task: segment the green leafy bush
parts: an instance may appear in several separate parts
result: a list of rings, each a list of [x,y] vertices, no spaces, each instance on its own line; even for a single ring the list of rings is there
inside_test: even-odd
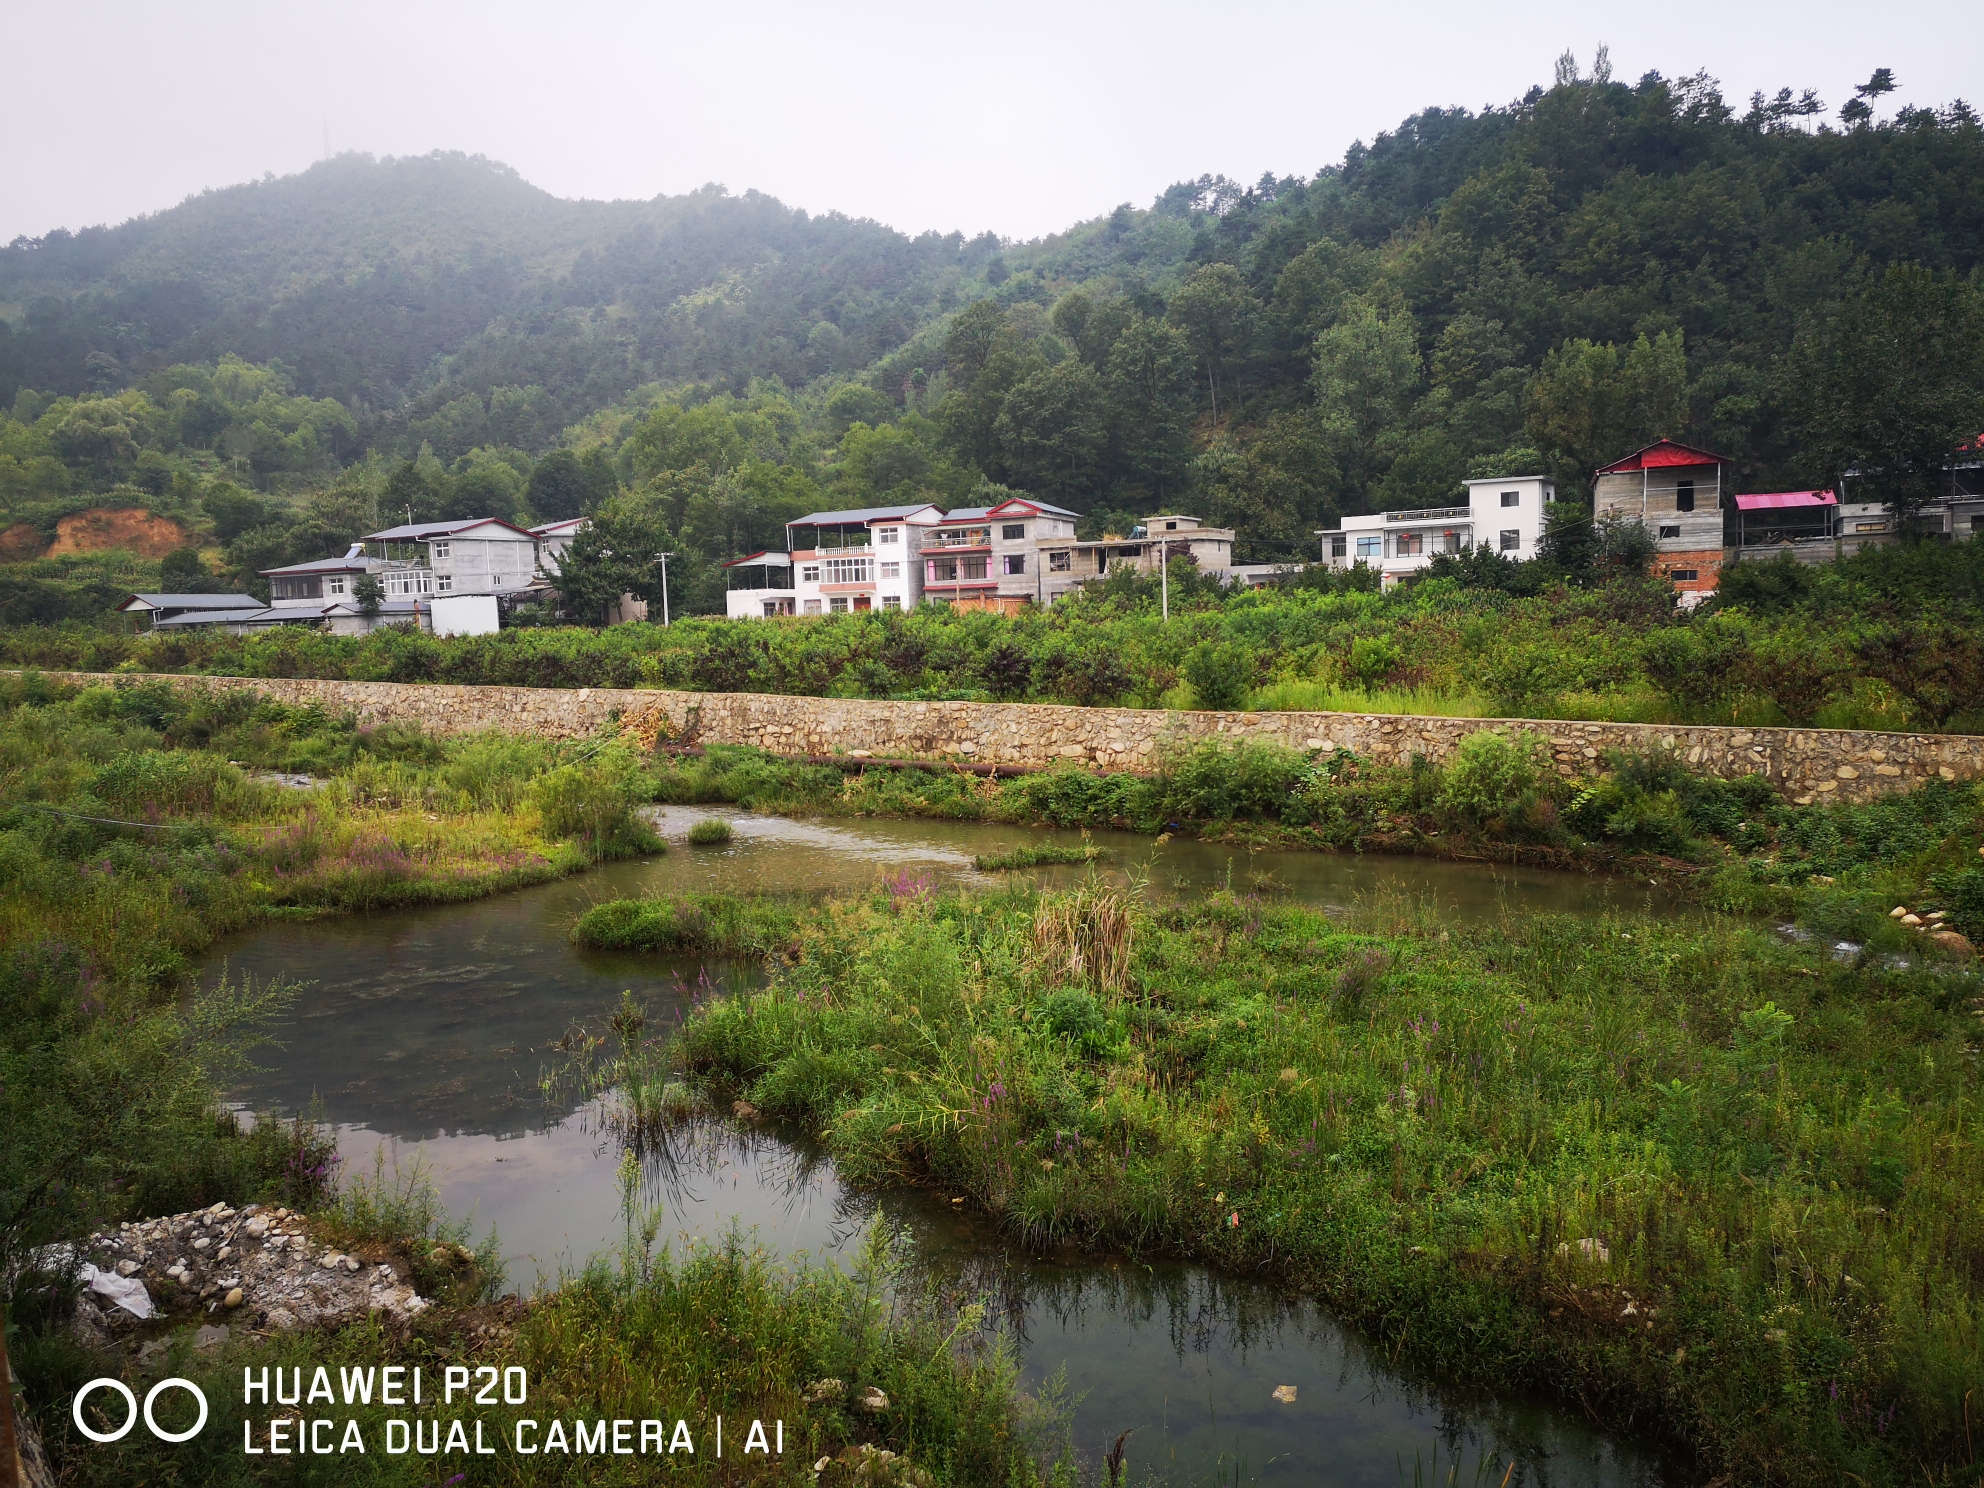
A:
[[[645,782],[631,760],[610,758],[600,762],[561,766],[534,781],[531,794],[542,816],[545,835],[555,838],[569,838],[581,843],[596,858],[665,851],[659,839],[636,812],[647,797]]]
[[[1493,822],[1514,824],[1528,814],[1539,800],[1545,769],[1540,757],[1544,746],[1537,736],[1521,731],[1481,730],[1465,736],[1446,765],[1439,801],[1441,806],[1469,822],[1483,825]]]
[[[728,844],[732,839],[733,833],[730,823],[720,818],[706,818],[694,823],[689,834],[689,840],[693,845],[712,846]]]
[[[1184,678],[1190,685],[1199,707],[1215,710],[1233,710],[1242,706],[1255,681],[1256,661],[1251,651],[1242,646],[1207,640],[1200,643],[1187,653],[1181,669]]]

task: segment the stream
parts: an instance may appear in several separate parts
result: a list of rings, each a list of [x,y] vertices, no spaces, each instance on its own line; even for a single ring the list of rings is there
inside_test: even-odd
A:
[[[653,814],[671,852],[484,901],[260,927],[218,945],[203,975],[304,982],[295,1010],[235,1099],[253,1111],[315,1111],[335,1129],[347,1175],[422,1167],[451,1214],[499,1235],[513,1287],[529,1293],[625,1240],[617,1149],[591,1104],[547,1100],[540,1086],[561,1035],[577,1020],[597,1021],[629,988],[660,1018],[680,1018],[692,999],[757,971],[699,958],[589,952],[569,943],[570,924],[594,902],[655,891],[846,892],[903,874],[990,888],[1004,877],[976,872],[972,858],[1046,840],[1078,845],[1082,835],[979,823],[765,818],[729,808],[662,808]],[[849,1266],[877,1223],[902,1235],[912,1265],[987,1301],[1019,1344],[1025,1382],[1034,1389],[1064,1370],[1079,1453],[1091,1467],[1121,1431],[1131,1429],[1128,1482],[1368,1485],[1652,1485],[1682,1482],[1656,1455],[1606,1436],[1572,1413],[1529,1400],[1461,1396],[1392,1363],[1304,1298],[1192,1265],[1030,1254],[993,1226],[918,1192],[852,1193],[816,1151],[715,1120],[687,1127],[645,1166],[640,1202],[662,1208],[660,1241],[676,1246],[741,1230],[776,1256]],[[1240,850],[1200,842],[1094,832],[1100,865],[1030,870],[1043,883],[1072,882],[1094,871],[1164,899],[1269,887],[1302,903],[1339,908],[1390,896],[1458,921],[1518,913],[1680,912],[1680,899],[1667,886],[1427,859]],[[688,827],[709,815],[731,821],[733,841],[717,849],[687,846]],[[1281,1385],[1297,1387],[1292,1404],[1273,1398]]]

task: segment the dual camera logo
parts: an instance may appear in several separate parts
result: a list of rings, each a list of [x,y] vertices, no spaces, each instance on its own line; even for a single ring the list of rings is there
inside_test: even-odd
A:
[[[209,1410],[207,1399],[197,1385],[187,1379],[175,1377],[160,1380],[146,1393],[141,1410],[134,1392],[120,1380],[100,1376],[79,1388],[72,1404],[72,1420],[82,1434],[97,1443],[114,1443],[131,1433],[141,1413],[147,1427],[156,1438],[169,1443],[184,1442],[197,1435],[207,1422]],[[189,1429],[175,1433],[163,1429],[155,1419],[154,1408],[160,1394],[176,1387],[193,1395],[198,1407],[197,1419]],[[107,1389],[122,1396],[127,1408],[127,1418],[122,1426],[111,1432],[100,1432],[85,1421],[83,1411],[85,1399],[98,1389]]]

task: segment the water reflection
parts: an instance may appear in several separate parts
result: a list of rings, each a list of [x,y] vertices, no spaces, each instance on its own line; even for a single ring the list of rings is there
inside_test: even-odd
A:
[[[628,1227],[616,1176],[621,1151],[606,1107],[542,1084],[574,1022],[599,1023],[627,988],[647,1004],[657,1025],[683,1017],[696,998],[760,973],[691,958],[598,954],[573,947],[569,928],[589,904],[628,894],[691,889],[804,893],[857,890],[900,872],[986,885],[971,859],[1045,837],[1076,843],[1080,835],[972,823],[791,821],[728,810],[668,808],[656,820],[677,846],[665,856],[478,903],[265,926],[221,946],[208,970],[306,983],[283,1042],[238,1094],[255,1109],[318,1109],[335,1127],[348,1165],[424,1164],[450,1212],[499,1231],[514,1282],[525,1289],[623,1244]],[[1656,1484],[1661,1471],[1565,1414],[1528,1403],[1463,1398],[1401,1373],[1305,1300],[1193,1267],[1030,1256],[932,1194],[853,1195],[815,1149],[726,1121],[679,1124],[642,1150],[637,1209],[659,1212],[658,1242],[672,1247],[741,1229],[777,1255],[847,1265],[873,1222],[898,1231],[921,1283],[993,1303],[992,1319],[1018,1340],[1026,1381],[1037,1390],[1060,1370],[1077,1396],[1073,1430],[1087,1466],[1126,1429],[1132,1482],[1608,1484]],[[1339,908],[1384,892],[1429,899],[1447,917],[1676,908],[1657,886],[1426,860],[1247,851],[1099,833],[1110,875],[1144,877],[1158,897],[1270,882],[1300,902]],[[733,821],[731,844],[691,849],[683,840],[694,821],[716,813]],[[1084,873],[1064,868],[1032,875],[1053,882]]]

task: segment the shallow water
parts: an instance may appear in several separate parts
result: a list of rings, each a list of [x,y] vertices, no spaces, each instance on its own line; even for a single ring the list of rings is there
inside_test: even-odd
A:
[[[568,942],[570,925],[591,903],[632,893],[692,889],[812,893],[863,888],[901,874],[988,885],[971,860],[1043,838],[1078,843],[1081,836],[971,823],[794,821],[725,810],[670,808],[656,817],[676,846],[667,855],[476,903],[267,926],[220,946],[207,972],[304,981],[295,1014],[237,1097],[255,1110],[317,1110],[336,1128],[347,1171],[422,1164],[450,1212],[499,1233],[513,1282],[526,1290],[624,1241],[617,1149],[594,1106],[541,1088],[571,1025],[600,1019],[629,988],[660,1018],[680,1017],[696,996],[756,971],[698,960],[582,951]],[[966,1295],[985,1295],[1018,1340],[1030,1385],[1065,1370],[1078,1446],[1090,1465],[1126,1429],[1132,1481],[1363,1484],[1649,1484],[1665,1481],[1653,1459],[1620,1449],[1570,1415],[1531,1404],[1457,1399],[1400,1374],[1307,1302],[1195,1267],[1033,1257],[927,1194],[850,1195],[818,1157],[764,1134],[702,1123],[682,1130],[645,1165],[641,1203],[661,1206],[661,1240],[672,1245],[742,1229],[779,1255],[848,1262],[873,1223],[899,1229],[915,1262]],[[1653,886],[1428,860],[1245,851],[1098,833],[1106,876],[1142,878],[1162,898],[1272,881],[1295,900],[1341,908],[1378,894],[1423,900],[1434,913],[1462,920],[1513,911],[1589,913],[1676,907],[1672,896]],[[735,838],[723,849],[682,844],[692,822],[713,814],[731,819]],[[1043,881],[1069,881],[1087,868],[1034,870]],[[1278,1385],[1297,1387],[1292,1405],[1272,1398]]]

